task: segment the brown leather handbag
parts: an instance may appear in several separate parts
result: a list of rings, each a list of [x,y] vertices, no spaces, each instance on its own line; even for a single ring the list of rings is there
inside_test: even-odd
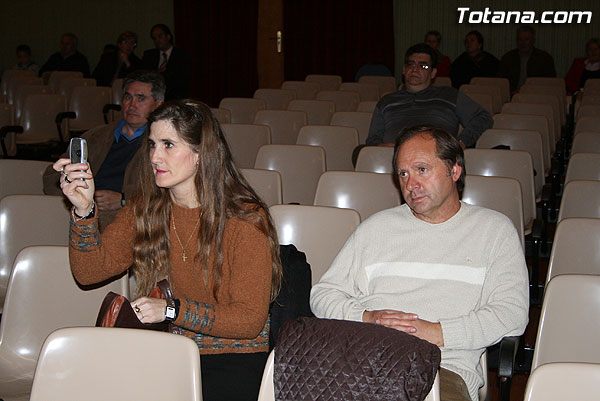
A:
[[[96,322],[96,327],[113,327],[142,329],[169,332],[176,333],[176,327],[171,324],[167,321],[149,324],[142,323],[138,318],[129,301],[126,297],[110,291],[105,297],[102,303]],[[149,297],[156,298],[168,299],[173,297],[169,283],[165,278],[156,284],[158,285],[150,292]]]

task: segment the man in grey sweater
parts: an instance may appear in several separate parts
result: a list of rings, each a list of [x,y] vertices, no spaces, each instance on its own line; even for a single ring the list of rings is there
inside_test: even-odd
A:
[[[353,320],[384,325],[414,335],[441,347],[442,358],[440,371],[442,400],[478,400],[478,389],[483,383],[483,375],[479,362],[480,357],[487,347],[498,342],[504,337],[522,335],[528,320],[528,278],[523,251],[515,227],[506,216],[491,210],[462,203],[459,198],[459,191],[464,183],[464,155],[460,144],[451,134],[439,129],[428,126],[405,129],[397,140],[394,155],[401,188],[406,204],[377,213],[364,221],[350,237],[327,272],[311,291],[311,310],[319,317]]]
[[[468,97],[452,87],[442,87],[431,86],[432,80],[436,77],[435,56],[432,49],[424,44],[417,44],[408,49],[405,56],[405,64],[403,68],[404,86],[401,90],[383,97],[378,103],[374,111],[368,136],[365,145],[372,146],[378,145],[392,146],[398,134],[405,128],[417,125],[427,124],[444,129],[459,139],[463,147],[474,147],[478,139],[486,129],[492,128],[493,121],[489,113]],[[465,128],[459,135],[459,123]]]

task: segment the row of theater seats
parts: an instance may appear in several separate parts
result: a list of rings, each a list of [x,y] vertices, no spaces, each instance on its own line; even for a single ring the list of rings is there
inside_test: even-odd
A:
[[[349,234],[360,221],[360,215],[352,210],[311,206],[289,205],[279,205],[271,207],[271,211],[277,224],[278,233],[282,243],[295,243],[299,248],[307,253],[307,257],[315,272],[313,280],[318,280],[319,275],[325,270]],[[36,356],[42,342],[33,342],[33,345],[27,343],[22,335],[21,338],[22,342],[16,346],[11,347],[8,345],[2,346],[10,342],[8,336],[4,335],[10,325],[5,320],[15,322],[13,319],[18,315],[17,312],[10,313],[9,306],[14,305],[16,310],[18,304],[19,313],[23,315],[29,322],[38,320],[27,315],[27,308],[23,309],[23,305],[27,305],[27,302],[11,301],[7,298],[6,311],[3,317],[0,330],[0,354],[3,349],[8,349],[10,354],[15,354],[14,349],[26,350],[19,355],[22,359],[28,354],[31,362],[35,365]],[[18,276],[17,272],[21,273],[35,270],[29,266],[38,265],[42,267],[49,265],[48,260],[58,260],[61,258],[56,255],[52,256],[46,254],[35,262],[31,260],[21,263],[18,257],[16,261],[25,267],[17,269],[12,269],[10,288],[18,288],[18,284],[13,284],[14,278]],[[14,378],[10,372],[17,374],[20,378],[29,376],[29,379],[32,374],[30,362],[28,373],[21,372],[16,370],[14,366],[22,366],[22,361],[10,363],[6,376],[4,373],[0,377],[7,377],[10,379]],[[514,194],[519,191],[513,184],[514,190],[510,190],[493,192],[489,189],[484,190],[483,194],[489,197],[498,198],[501,194],[505,194],[514,198]],[[328,221],[326,215],[333,213],[341,216],[341,213],[351,216],[345,220],[340,219],[334,221],[330,224],[323,224]],[[467,189],[473,186],[472,182],[478,181],[487,181],[496,179],[491,177],[469,177],[467,180]],[[42,338],[49,332],[48,329],[31,328],[26,326],[22,326],[15,323],[14,325],[20,327],[26,327],[26,330],[40,333]],[[33,220],[29,221],[23,220],[27,223],[22,224],[26,228],[34,226],[45,225],[41,220]],[[581,178],[581,176],[574,176],[568,172],[574,168],[577,155],[573,155],[568,165],[567,174],[570,176]],[[40,272],[36,275],[44,281],[44,285],[59,288],[58,285],[53,285],[50,278],[43,278]],[[60,327],[61,321],[52,311],[44,311],[60,326],[53,326],[54,328]],[[568,189],[575,181],[568,178],[563,197],[563,202],[568,196]],[[316,222],[309,223],[309,214],[301,213],[304,209],[318,216]],[[561,216],[559,226],[559,231],[562,226],[572,219],[566,219]],[[522,153],[524,152],[512,151],[497,151],[498,154],[507,154]],[[42,228],[36,231],[52,232],[52,226],[47,226],[46,229]],[[390,156],[388,155],[387,162],[383,163],[391,170]],[[33,298],[34,304],[33,309],[37,306],[36,303],[42,301],[38,298]],[[63,267],[68,273],[68,263],[63,260]],[[591,232],[586,232],[586,238],[595,238]],[[556,254],[554,250],[558,245],[558,240],[555,240],[552,254]],[[584,255],[582,265],[591,260]],[[325,232],[325,239],[319,239],[318,234]],[[1,166],[0,171],[10,171],[6,166]],[[98,302],[96,300],[90,303],[94,305],[94,309],[97,309]],[[7,218],[8,214],[3,212],[0,214],[4,220]],[[467,170],[469,171],[470,160],[467,154]],[[16,203],[20,205],[25,205],[24,200],[18,200]],[[8,238],[13,236],[2,233],[2,238]],[[493,183],[492,188],[499,188],[499,183]],[[525,169],[530,172],[529,177],[533,176],[533,169]],[[304,223],[308,223],[303,230],[299,228]],[[11,293],[19,294],[21,292],[9,290],[10,295]],[[587,167],[583,170],[589,172],[593,168]],[[4,183],[9,181],[3,177],[0,180]],[[575,227],[579,228],[582,226],[575,221]],[[64,221],[68,221],[66,217],[58,216]],[[87,322],[73,325],[88,325]],[[291,213],[300,217],[289,217]],[[69,305],[64,305],[65,310],[68,311]],[[127,293],[122,286],[121,288],[122,293]],[[83,302],[77,302],[78,305],[83,305]],[[60,215],[60,212],[50,214]],[[331,245],[326,247],[328,249],[323,249],[325,245]],[[43,197],[41,198],[48,199],[53,197]],[[597,197],[594,205],[598,204]],[[15,227],[14,223],[8,227]],[[30,289],[36,287],[28,285]],[[31,237],[31,229],[30,231],[28,237]],[[550,291],[550,286],[548,286],[548,294]],[[294,221],[296,221],[297,226],[294,226]],[[330,231],[324,230],[325,226]],[[341,232],[338,236],[334,233]],[[581,206],[577,211],[581,212]],[[70,281],[74,284],[71,276]],[[575,191],[577,192],[581,195],[581,191]],[[588,194],[589,199],[589,191],[584,193]],[[597,266],[597,259],[594,265]],[[303,232],[305,234],[295,234]],[[335,242],[331,238],[336,238]],[[73,295],[70,299],[75,299]],[[90,314],[95,315],[95,311]],[[0,388],[5,388],[3,384]],[[63,209],[66,215],[66,209]],[[343,224],[342,221],[348,221]],[[554,268],[553,271],[559,271]],[[30,180],[21,180],[24,181],[32,181]],[[64,229],[65,234],[66,236],[66,229]],[[17,330],[22,333],[21,329]],[[318,210],[320,214],[316,214]],[[16,262],[15,266],[19,266]],[[531,166],[534,163],[530,162]],[[298,230],[293,228],[298,227]],[[35,356],[32,359],[31,355]],[[594,178],[588,176],[587,178]],[[561,205],[561,212],[563,208]],[[31,382],[29,381],[29,387]]]
[[[56,71],[49,74],[47,82],[33,75],[31,71],[7,70],[3,73],[0,96],[4,102],[0,103],[0,137],[3,143],[1,155],[14,157],[17,153],[17,145],[36,145],[63,142],[69,139],[69,132],[79,133],[107,122],[107,117],[104,109],[107,104],[120,104],[122,80],[115,80],[113,88],[97,87],[94,79],[83,78],[81,72],[64,72]],[[118,112],[110,111],[109,120],[120,118]]]

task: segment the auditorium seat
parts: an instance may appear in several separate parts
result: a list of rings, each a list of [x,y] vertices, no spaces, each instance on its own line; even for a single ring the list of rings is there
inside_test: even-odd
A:
[[[492,108],[494,114],[500,113],[502,106],[502,99],[501,90],[498,86],[490,85],[484,85],[464,84],[459,89],[463,94],[472,93],[483,93],[492,96]]]
[[[228,109],[231,114],[231,123],[252,124],[257,111],[266,109],[266,104],[263,99],[243,98],[236,98],[230,97],[228,98],[224,98],[220,101],[219,108]]]
[[[96,80],[88,78],[65,78],[60,81],[58,88],[56,89],[56,93],[64,95],[68,101],[74,88],[78,86],[96,86]],[[110,102],[114,101],[114,98],[111,98]],[[111,94],[112,97],[112,91]]]
[[[3,307],[10,274],[16,256],[24,247],[38,245],[67,245],[69,232],[69,211],[63,197],[59,196],[37,195],[10,195],[0,199],[0,219],[2,223],[0,227],[0,313]]]
[[[574,133],[575,137],[579,132],[590,131],[596,132],[600,132],[600,117],[583,117],[578,119],[575,126]]]
[[[352,158],[352,153],[359,143],[357,130],[351,127],[329,126],[319,126],[311,125],[302,127],[299,132],[296,143],[300,145],[320,146],[325,150],[327,171],[353,171]]]
[[[519,150],[528,152],[532,156],[533,166],[536,173],[534,177],[536,198],[541,195],[543,185],[545,184],[544,170],[543,157],[543,147],[541,135],[537,131],[517,130],[499,129],[493,128],[485,131],[476,143],[476,148],[485,149],[492,149],[497,146],[502,145],[509,146],[511,150]]]
[[[368,135],[372,117],[372,112],[362,112],[359,111],[355,112],[338,112],[334,113],[329,124],[335,126],[353,127],[357,129],[359,137],[359,143],[364,145]]]
[[[588,153],[580,152],[575,154],[570,158],[565,177],[565,185],[569,182],[575,180],[600,180],[600,153]]]
[[[377,102],[373,101],[366,101],[364,102],[360,102],[357,108],[358,113],[359,112],[366,112],[373,113],[374,110],[376,106]]]
[[[287,110],[287,107],[290,101],[296,99],[296,93],[294,90],[276,89],[257,89],[254,93],[254,98],[264,100],[266,105],[266,109],[271,110]]]
[[[101,286],[79,286],[73,277],[69,264],[68,250],[67,246],[35,246],[26,248],[17,255],[10,277],[0,328],[0,398],[7,400],[28,400],[39,355],[44,341],[49,334],[58,328],[94,325],[99,308],[105,295],[110,291],[122,294],[128,294],[127,276],[125,275]],[[95,349],[87,347],[83,357],[89,357]],[[82,374],[89,374],[91,370],[76,369]],[[85,396],[78,399],[90,399],[87,387]],[[61,396],[45,398],[41,399],[65,399]],[[36,223],[30,223],[27,227],[37,227]],[[91,375],[95,381],[99,380],[97,375]],[[113,358],[112,363],[118,365]],[[127,381],[127,377],[120,380]]]
[[[333,101],[311,100],[296,99],[291,101],[288,106],[288,110],[295,111],[303,111],[306,113],[308,125],[329,125],[332,117],[335,112],[335,104]]]
[[[241,168],[253,168],[256,160],[256,156],[261,146],[271,143],[271,139],[270,128],[265,125],[241,124],[222,124],[221,127],[232,155],[234,163]]]
[[[111,329],[91,327],[75,327],[60,329],[52,333],[45,342],[41,352],[33,383],[31,401],[43,401],[51,399],[59,399],[63,401],[76,401],[84,399],[104,399],[118,401],[127,401],[137,399],[157,400],[162,399],[198,401],[202,400],[200,357],[196,343],[185,336],[147,330]]]
[[[559,125],[555,125],[552,108],[551,106],[546,104],[524,103],[518,102],[520,103],[507,103],[502,106],[502,114],[538,115],[545,116],[548,122],[550,151],[551,151],[553,155],[556,150],[556,143],[560,140],[561,134]]]
[[[292,244],[300,251],[305,253],[312,272],[312,285],[318,283],[321,277],[327,270],[349,237],[360,223],[360,215],[354,210],[320,206],[294,205],[276,205],[269,208],[278,236],[280,244]]]
[[[267,206],[270,206],[283,203],[282,192],[282,181],[280,173],[273,170],[246,168],[241,168],[240,171],[246,180],[259,197],[264,201]]]
[[[374,84],[378,85],[379,89],[379,96],[382,97],[387,94],[395,92],[397,88],[396,78],[392,76],[361,76],[359,79],[359,83],[367,83]]]
[[[572,158],[572,156],[577,153],[600,153],[600,131],[596,132],[585,131],[577,133],[579,134],[573,138],[573,141],[570,154]]]
[[[510,86],[508,78],[492,77],[473,77],[470,82],[471,84],[480,85],[488,85],[497,86],[501,88],[502,103],[507,103],[510,99]]]
[[[273,144],[262,146],[259,150],[254,168],[259,169],[275,170],[281,173],[283,194],[283,202],[288,204],[292,202],[307,205],[312,205],[315,192],[320,175],[326,171],[325,152],[323,148],[316,146],[294,145],[279,145]]]
[[[600,310],[600,275],[561,275],[553,278],[547,285],[540,317],[532,363],[532,371],[545,364],[559,362],[575,362],[600,363]]]
[[[579,217],[586,218],[600,218],[600,181],[590,180],[582,180],[578,179],[567,182],[564,187],[560,205],[557,223],[567,218]]]
[[[282,84],[281,89],[287,90],[291,90],[295,91],[296,95],[296,99],[303,100],[314,100],[317,94],[321,89],[320,85],[316,82],[296,81],[284,81]]]
[[[29,84],[25,85],[21,85],[16,88],[16,90],[13,103],[15,120],[19,121],[21,117],[26,99],[29,96],[37,94],[52,94],[53,92],[50,87],[43,85],[32,85]]]
[[[574,217],[569,217],[561,220],[557,226],[554,236],[552,250],[550,256],[546,281],[547,283],[555,276],[566,274],[581,274],[600,275],[600,248],[598,245],[600,242],[600,219],[596,218]]]
[[[342,90],[326,91],[322,90],[316,96],[316,100],[333,101],[335,105],[335,112],[344,111],[356,111],[360,100],[359,96],[357,92],[341,91]]]
[[[55,92],[57,90],[62,80],[68,78],[83,78],[83,73],[79,71],[53,71],[49,73],[49,77],[47,83],[48,86],[52,87]]]
[[[490,115],[494,115],[493,99],[492,95],[485,93],[466,92],[465,95],[478,104],[487,111]]]
[[[401,197],[399,188],[392,174],[384,174],[349,171],[329,171],[322,174],[319,180],[314,201],[314,205],[352,209],[356,210],[360,215],[362,222],[376,212],[401,205]]]
[[[307,125],[307,116],[305,112],[301,111],[279,110],[259,110],[255,116],[253,124],[265,125],[270,128],[271,138],[271,144],[295,144],[297,139],[298,133],[301,127]]]
[[[318,83],[320,87],[320,91],[336,91],[340,88],[342,81],[342,77],[338,75],[313,74],[308,74],[305,79],[306,82]]]
[[[390,174],[395,172],[393,160],[394,149],[393,147],[371,146],[366,146],[360,150],[355,167],[355,171],[382,173]]]
[[[218,122],[222,125],[222,124],[231,123],[231,114],[230,110],[222,108],[211,108],[211,111]]]
[[[345,82],[341,84],[340,89],[342,91],[349,91],[358,93],[360,101],[378,101],[380,97],[379,94],[379,88],[376,84],[372,84],[351,82]]]
[[[510,218],[516,229],[521,241],[522,248],[525,249],[524,234],[523,209],[523,200],[521,186],[518,180],[511,178],[492,176],[466,175],[465,180],[465,185],[462,195],[462,201],[469,204],[488,208],[499,212]]]
[[[549,126],[546,117],[537,115],[505,114],[498,114],[493,117],[494,123],[493,128],[498,129],[523,130],[539,132],[542,138],[544,163],[544,169],[541,173],[545,176],[550,170],[552,152],[551,151]]]
[[[70,99],[68,101],[68,111],[76,113],[76,118],[68,118],[68,132],[83,132],[100,125],[105,125],[103,110],[104,106],[112,101],[112,97],[111,88],[107,87],[85,86],[79,86],[73,88]]]

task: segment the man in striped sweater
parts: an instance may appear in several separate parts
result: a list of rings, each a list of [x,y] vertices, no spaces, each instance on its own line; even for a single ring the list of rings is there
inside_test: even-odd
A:
[[[491,210],[460,202],[459,192],[464,184],[464,155],[459,141],[442,129],[419,126],[404,130],[396,142],[394,157],[405,204],[373,215],[361,224],[348,240],[328,271],[311,291],[311,307],[316,316],[359,321],[384,325],[414,335],[441,347],[442,357],[440,374],[442,400],[478,400],[478,389],[484,382],[479,360],[486,347],[498,342],[505,336],[522,335],[528,320],[528,278],[523,251],[515,228],[506,216]]]
[[[425,44],[417,44],[407,50],[403,69],[404,85],[400,90],[382,97],[374,109],[366,145],[371,146],[393,146],[397,135],[404,129],[411,126],[427,124],[441,127],[459,139],[463,147],[474,147],[478,139],[486,129],[492,128],[493,121],[488,112],[464,94],[449,86],[432,86],[432,82],[436,75],[435,55],[432,49]],[[465,128],[459,133],[459,124]]]

